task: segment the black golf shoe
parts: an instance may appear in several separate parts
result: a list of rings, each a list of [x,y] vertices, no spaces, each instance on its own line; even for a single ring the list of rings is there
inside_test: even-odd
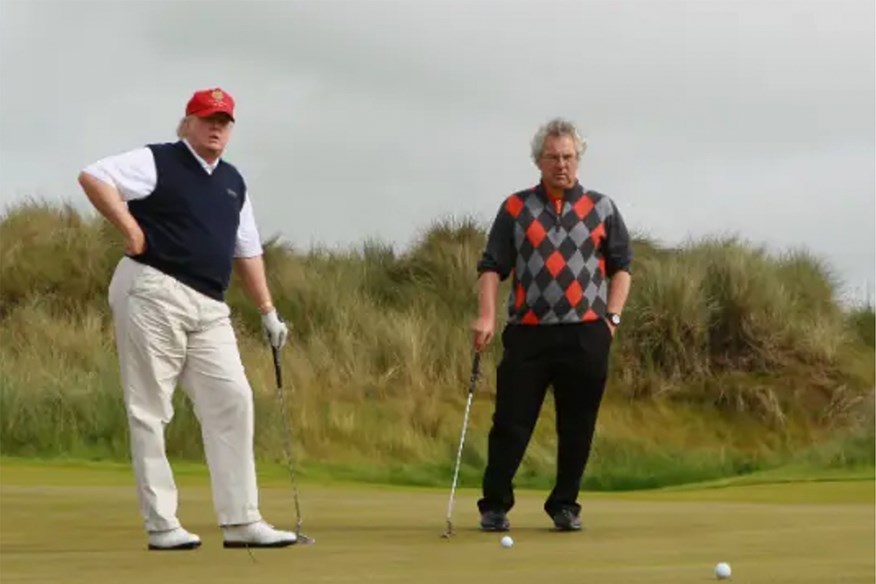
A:
[[[502,532],[510,530],[510,523],[505,512],[498,510],[488,510],[481,513],[480,527],[482,531],[495,532]]]
[[[579,531],[583,528],[579,517],[572,509],[564,508],[559,511],[552,516],[553,523],[558,531]]]

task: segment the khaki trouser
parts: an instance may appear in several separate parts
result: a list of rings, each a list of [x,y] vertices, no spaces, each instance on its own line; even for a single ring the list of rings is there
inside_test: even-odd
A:
[[[165,453],[164,428],[173,416],[171,399],[178,382],[192,401],[201,429],[206,457],[210,472],[215,512],[221,525],[241,524],[260,520],[253,450],[254,418],[252,392],[245,375],[227,305],[206,296],[153,268],[125,257],[117,266],[109,288],[109,300],[114,319],[124,397],[129,423],[132,459],[141,511],[147,531],[173,529],[180,525],[176,515],[178,501],[176,485]]]

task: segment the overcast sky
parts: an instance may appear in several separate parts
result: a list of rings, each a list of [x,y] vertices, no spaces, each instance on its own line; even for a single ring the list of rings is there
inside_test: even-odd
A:
[[[537,182],[537,171],[529,159],[529,141],[539,125],[555,115],[575,120],[590,142],[581,167],[582,184],[612,197],[631,228],[671,245],[692,237],[734,233],[777,250],[805,247],[829,261],[856,298],[874,287],[874,181],[874,78],[874,2],[870,0],[702,0],[452,1],[445,0],[165,1],[0,0],[0,204],[5,207],[28,196],[71,200],[86,208],[75,175],[90,161],[152,142],[169,141],[193,90],[221,85],[238,100],[237,123],[226,158],[238,166],[247,180],[263,238],[278,233],[297,246],[356,244],[372,236],[404,247],[437,217],[470,215],[489,223],[504,196]]]

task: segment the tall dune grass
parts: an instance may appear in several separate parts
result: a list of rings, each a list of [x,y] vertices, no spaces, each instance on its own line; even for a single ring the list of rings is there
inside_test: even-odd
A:
[[[802,250],[776,256],[748,243],[730,238],[693,241],[672,250],[641,238],[636,240],[632,293],[613,350],[610,385],[586,484],[594,488],[626,488],[717,477],[782,463],[806,452],[825,464],[873,464],[873,451],[860,436],[872,436],[873,368],[872,315],[845,314],[834,298],[836,285],[824,263]],[[276,241],[267,242],[265,257],[277,306],[294,331],[284,359],[297,456],[306,469],[360,477],[431,484],[445,482],[455,450],[471,359],[469,325],[476,309],[476,263],[485,241],[484,225],[466,219],[435,222],[410,249],[399,251],[377,240],[343,251],[295,250]],[[104,221],[80,214],[70,207],[33,202],[9,208],[0,220],[0,448],[4,455],[127,459],[126,425],[105,290],[121,252],[120,240]],[[279,460],[281,439],[270,355],[259,335],[258,316],[234,281],[229,295],[243,356],[256,398],[257,452],[261,460]],[[497,361],[502,351],[498,341],[487,352],[464,458],[463,481],[474,485],[484,464]],[[555,439],[549,402],[520,473],[520,484],[547,484],[553,476]],[[172,456],[196,460],[202,457],[199,429],[188,401],[178,391],[175,420],[168,426],[167,445]]]

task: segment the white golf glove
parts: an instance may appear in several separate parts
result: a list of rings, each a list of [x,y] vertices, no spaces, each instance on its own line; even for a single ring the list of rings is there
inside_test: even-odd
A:
[[[285,344],[288,334],[288,327],[279,317],[275,308],[270,311],[262,315],[262,322],[266,337],[272,347],[279,349]]]

